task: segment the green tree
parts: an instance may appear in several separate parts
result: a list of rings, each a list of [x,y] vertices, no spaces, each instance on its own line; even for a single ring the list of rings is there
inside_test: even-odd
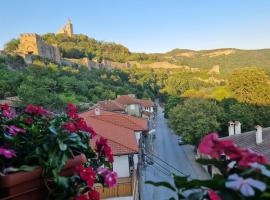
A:
[[[185,101],[183,105],[178,105],[169,111],[169,124],[178,135],[182,136],[183,141],[197,146],[204,135],[210,132],[216,131],[220,130],[220,122],[224,115],[224,112],[222,108],[215,103],[217,102],[200,99],[192,98]]]
[[[11,41],[7,42],[4,46],[4,50],[7,52],[13,52],[17,49],[20,42],[19,39],[12,39]]]
[[[256,68],[245,68],[241,69],[235,70],[229,78],[229,87],[233,93],[234,99],[235,97],[238,101],[247,103],[251,104],[264,105],[269,105],[270,103],[270,87],[269,80],[270,82],[268,75],[262,69]]]

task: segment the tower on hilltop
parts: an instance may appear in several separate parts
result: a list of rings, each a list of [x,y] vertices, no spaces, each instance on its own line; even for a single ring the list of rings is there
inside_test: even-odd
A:
[[[64,27],[63,26],[57,34],[66,34],[70,36],[74,35],[73,34],[73,26],[70,19],[69,17],[67,23]]]

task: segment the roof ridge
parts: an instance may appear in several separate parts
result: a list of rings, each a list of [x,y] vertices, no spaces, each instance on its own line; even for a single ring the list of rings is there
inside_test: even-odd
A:
[[[222,137],[221,139],[230,138],[239,137],[244,134],[249,134],[256,133],[256,130],[254,130],[250,131],[244,132],[240,134],[236,134],[229,136]],[[270,127],[266,127],[261,130],[264,131],[270,130]]]
[[[143,128],[141,125],[131,120],[131,119],[133,116],[126,115],[123,117],[128,118],[128,120],[135,124],[141,128]],[[140,120],[140,118],[135,118],[138,119]]]
[[[100,118],[97,116],[91,116],[89,117],[93,117],[98,120],[112,124],[119,127],[125,128],[130,130],[134,130],[132,129],[131,129],[126,126],[120,125],[116,123],[115,123],[112,121],[108,121],[104,119]],[[134,122],[127,118],[125,117],[127,116],[122,116],[125,118],[131,123],[133,123],[134,126],[134,124],[141,128],[143,128],[143,127]],[[111,116],[113,116],[112,114]]]
[[[134,149],[127,146],[115,140],[113,139],[115,138],[106,138],[106,139],[116,143],[130,149],[134,150]],[[94,118],[95,120],[100,121],[104,123],[109,123],[107,121],[99,120],[101,119]],[[120,126],[118,126],[114,124],[111,125],[115,126],[120,127],[120,128],[130,130],[130,129]],[[98,136],[103,137],[104,137],[104,136],[97,134]],[[135,140],[136,140],[136,139],[134,134],[131,135],[133,135]],[[131,133],[126,133],[129,134]]]
[[[120,143],[116,141],[110,139],[106,139],[108,140],[118,144],[125,147],[126,148],[127,148],[134,151],[137,151],[137,149],[135,150],[135,147],[134,149]]]

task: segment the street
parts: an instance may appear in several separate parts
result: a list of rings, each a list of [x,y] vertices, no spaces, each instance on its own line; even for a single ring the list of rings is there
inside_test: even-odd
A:
[[[142,196],[142,200],[160,200],[169,199],[170,197],[174,197],[177,199],[175,194],[171,191],[166,188],[160,187],[156,187],[143,183],[148,180],[155,181],[168,181],[172,183],[172,178],[171,173],[174,173],[178,175],[190,175],[191,178],[207,179],[209,177],[203,169],[195,162],[194,153],[192,146],[188,145],[179,146],[177,141],[178,136],[174,134],[172,130],[168,127],[167,123],[167,119],[164,118],[163,109],[159,106],[156,118],[153,123],[156,130],[156,137],[153,141],[153,147],[147,148],[146,157],[147,160],[153,161],[152,164],[147,164],[143,167],[142,174],[142,189],[143,187]]]

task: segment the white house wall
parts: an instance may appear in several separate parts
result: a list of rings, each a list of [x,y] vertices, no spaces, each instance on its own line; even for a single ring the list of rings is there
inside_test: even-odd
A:
[[[116,173],[117,171],[118,177],[128,177],[130,176],[129,169],[129,162],[128,155],[125,155],[121,156],[114,156],[114,157],[113,169]]]
[[[135,135],[137,142],[138,145],[139,143],[139,141],[141,137],[142,133],[142,131],[135,131]]]

